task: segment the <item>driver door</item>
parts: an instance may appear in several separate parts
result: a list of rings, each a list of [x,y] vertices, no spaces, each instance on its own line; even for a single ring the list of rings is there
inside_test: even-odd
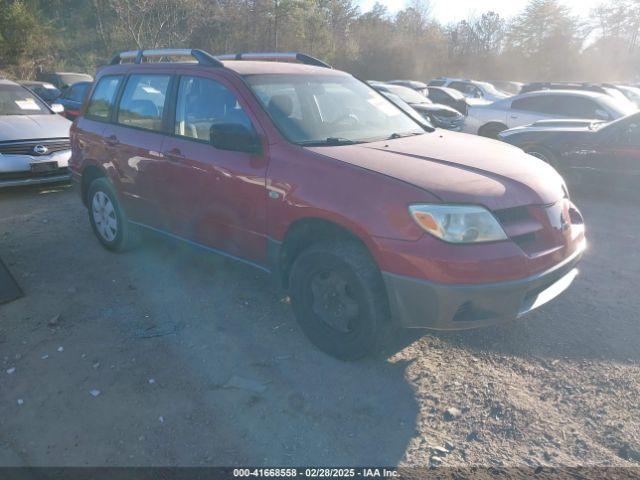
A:
[[[249,115],[243,100],[231,86],[212,76],[196,76],[184,73],[176,83],[173,122],[173,136],[167,137],[163,145],[163,155],[172,165],[171,185],[167,185],[179,214],[173,221],[171,229],[174,234],[194,242],[258,264],[266,264],[266,190],[265,179],[267,164],[267,156],[265,147],[258,153],[217,149],[211,143],[211,126],[217,123],[226,124],[240,124],[261,134],[258,124]]]
[[[579,180],[582,184],[598,186],[598,188],[614,192],[621,189],[626,190],[637,190],[640,180],[640,121],[610,126],[614,130],[610,132],[604,131],[601,140],[595,145],[573,150],[570,154],[571,170],[576,173]]]

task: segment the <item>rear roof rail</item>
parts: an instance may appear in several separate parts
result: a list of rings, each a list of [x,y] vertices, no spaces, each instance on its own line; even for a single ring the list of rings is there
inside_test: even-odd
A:
[[[317,66],[325,68],[332,68],[332,66],[323,61],[309,55],[303,53],[293,52],[269,52],[259,53],[241,53],[218,55],[215,58],[219,60],[245,60],[250,61],[254,60],[259,61],[297,61],[304,64]]]
[[[120,64],[127,60],[132,60],[132,63],[138,64],[143,63],[145,58],[180,57],[192,57],[200,64],[215,67],[223,67],[222,63],[212,55],[202,50],[196,49],[177,49],[167,48],[165,49],[158,49],[136,50],[122,52],[114,56],[110,62],[111,65],[115,65]]]

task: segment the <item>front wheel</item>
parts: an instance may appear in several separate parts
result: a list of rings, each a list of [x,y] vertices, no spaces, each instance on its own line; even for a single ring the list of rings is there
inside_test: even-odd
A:
[[[502,132],[508,128],[505,125],[496,123],[492,123],[485,125],[479,129],[478,134],[480,136],[493,139],[499,139],[498,135]]]
[[[301,253],[295,261],[290,274],[291,298],[297,321],[311,342],[326,353],[342,360],[355,360],[382,349],[393,336],[394,330],[391,324],[385,287],[379,271],[368,251],[356,242],[347,240],[330,242],[313,245]]]
[[[103,246],[109,250],[119,252],[124,251],[132,247],[135,242],[136,236],[132,226],[127,220],[125,215],[118,201],[117,196],[110,182],[105,178],[98,178],[91,183],[87,194],[89,213],[89,219],[94,233]]]

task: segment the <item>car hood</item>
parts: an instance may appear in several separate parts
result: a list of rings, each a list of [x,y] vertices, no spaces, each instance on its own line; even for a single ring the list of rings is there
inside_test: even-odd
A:
[[[598,131],[598,127],[608,122],[585,119],[568,119],[566,120],[541,120],[528,125],[517,127],[502,132],[498,135],[502,139],[507,139],[513,135],[537,132],[544,133],[568,133],[593,134]]]
[[[471,135],[439,130],[432,133],[392,140],[334,147],[313,147],[309,149],[322,155],[395,178],[423,189],[439,197],[443,202],[479,204],[493,210],[529,205],[554,203],[565,196],[564,181],[554,169],[544,162],[526,154],[520,149],[501,142]]]
[[[471,98],[465,97],[465,99],[466,103],[470,106],[484,106],[489,105],[493,103],[493,101],[484,99]]]
[[[410,104],[413,108],[419,111],[431,112],[436,113],[440,112],[445,113],[445,112],[449,114],[449,116],[461,116],[461,114],[456,110],[446,105],[434,103],[423,103],[419,104]]]
[[[0,115],[0,142],[5,141],[13,141],[37,139],[60,138],[68,138],[71,122],[60,115],[54,114],[43,114],[41,115]]]

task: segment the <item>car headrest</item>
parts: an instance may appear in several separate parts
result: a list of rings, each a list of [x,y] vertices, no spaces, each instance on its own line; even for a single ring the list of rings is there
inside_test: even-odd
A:
[[[291,116],[293,112],[293,101],[290,96],[284,95],[274,95],[270,100],[268,105],[268,109],[272,114],[281,115],[287,117]]]

